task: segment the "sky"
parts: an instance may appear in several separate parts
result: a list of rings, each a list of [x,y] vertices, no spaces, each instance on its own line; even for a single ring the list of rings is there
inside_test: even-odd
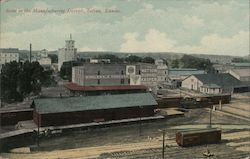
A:
[[[29,43],[32,43],[33,50],[47,49],[51,51],[65,46],[65,40],[69,39],[71,33],[76,45],[78,51],[102,51],[125,52],[175,52],[200,54],[231,55],[244,56],[249,54],[249,0],[145,0],[44,0],[1,0],[1,35],[0,48],[10,48],[29,49]]]

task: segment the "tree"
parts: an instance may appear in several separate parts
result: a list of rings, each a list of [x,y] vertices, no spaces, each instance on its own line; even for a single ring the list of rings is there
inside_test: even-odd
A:
[[[131,63],[135,63],[142,62],[142,58],[134,55],[131,55],[125,58],[125,60],[126,62]]]
[[[246,58],[247,59],[241,58],[234,58],[233,57],[232,62],[237,63],[243,63],[246,62],[244,63],[250,62],[250,59]]]
[[[214,72],[214,69],[210,60],[209,59],[205,59],[192,56],[188,55],[184,55],[180,60],[181,64],[182,62],[183,67],[188,68],[192,68],[201,69],[211,73]]]
[[[142,59],[142,62],[145,63],[149,63],[154,64],[155,62],[155,60],[151,57],[146,57]]]
[[[123,62],[123,59],[118,57],[118,56],[110,54],[102,54],[104,55],[99,55],[96,57],[94,58],[99,59],[110,59],[111,63],[119,63]]]
[[[71,81],[72,73],[72,71],[73,61],[68,61],[70,62],[63,62],[63,64],[60,70],[60,77],[67,80]]]
[[[58,63],[58,56],[55,54],[49,54],[48,57],[51,58],[51,62],[54,63]]]
[[[179,68],[180,63],[179,60],[180,59],[176,59],[172,61],[171,66],[173,68]]]
[[[50,84],[52,82],[51,77],[52,72],[50,71],[45,71],[41,65],[37,62],[33,62],[31,63],[27,61],[23,63],[19,62],[20,63],[14,62],[7,63],[3,65],[1,72],[1,93],[3,100],[4,101],[9,102],[18,101],[22,101],[25,96],[29,96],[31,93],[36,94],[38,94],[41,90],[41,86],[46,84]]]
[[[4,64],[2,67],[1,74],[1,96],[3,101],[22,101],[22,97],[20,93],[18,91],[19,87],[18,86],[21,69],[21,68],[20,64],[15,61],[13,62]]]
[[[60,70],[60,77],[66,80],[71,81],[72,75],[72,67],[77,66],[79,66],[83,65],[83,62],[79,61],[66,61],[68,62],[63,62],[63,64]]]

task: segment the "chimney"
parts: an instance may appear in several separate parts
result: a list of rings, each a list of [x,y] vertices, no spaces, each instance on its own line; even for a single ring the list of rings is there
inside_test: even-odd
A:
[[[31,64],[31,60],[32,56],[31,58],[32,52],[32,44],[30,42],[30,51],[29,60]]]

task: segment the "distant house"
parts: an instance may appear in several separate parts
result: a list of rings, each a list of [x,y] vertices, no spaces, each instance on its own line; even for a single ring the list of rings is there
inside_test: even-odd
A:
[[[231,93],[232,91],[233,93],[234,88],[239,86],[241,85],[241,81],[237,79],[233,76],[228,73],[224,73],[222,74],[201,74],[191,75],[182,81],[182,87],[188,89],[197,91],[208,94]]]
[[[250,63],[228,63],[226,64],[214,64],[213,66],[217,73],[228,73],[229,70],[234,69],[250,69]]]
[[[232,69],[227,72],[236,78],[241,81],[250,81],[250,68],[245,68],[243,69]]]
[[[180,87],[181,85],[182,80],[183,80],[189,76],[192,75],[199,74],[203,74],[207,73],[203,70],[200,70],[192,68],[171,68],[169,69],[168,70],[168,79],[170,80],[169,82],[169,86],[173,88]]]
[[[7,49],[0,49],[0,64],[3,64],[8,63],[14,61],[19,62],[19,49],[15,48],[9,48]]]

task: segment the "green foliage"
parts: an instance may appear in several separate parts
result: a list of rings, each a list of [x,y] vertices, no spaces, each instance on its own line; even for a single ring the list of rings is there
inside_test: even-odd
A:
[[[125,60],[126,62],[131,63],[135,63],[142,62],[142,58],[134,55],[132,55],[125,58]]]
[[[151,57],[146,57],[141,60],[143,63],[149,63],[154,64],[155,62],[155,60]]]
[[[55,54],[49,54],[48,57],[51,58],[51,62],[54,63],[58,63],[58,56]]]
[[[71,81],[72,75],[72,67],[76,66],[80,66],[83,65],[83,62],[79,61],[66,61],[68,62],[63,62],[63,65],[61,66],[60,73],[60,77],[66,80]]]
[[[123,59],[118,57],[118,56],[110,54],[106,54],[102,55],[98,55],[97,57],[94,58],[99,59],[110,59],[110,62],[113,63],[119,63],[123,62]]]
[[[25,96],[27,96],[32,93],[34,94],[38,94],[41,90],[41,86],[44,85],[48,85],[52,82],[51,77],[52,71],[45,71],[41,65],[37,62],[33,62],[31,63],[27,61],[23,63],[18,63],[14,61],[14,62],[7,63],[2,67],[1,74],[1,93],[3,100],[4,101],[8,102],[17,101],[22,101]]]
[[[233,57],[232,62],[237,63],[245,63],[250,62],[250,59],[246,58],[234,58]]]
[[[179,68],[180,62],[180,60],[178,59],[176,59],[172,61],[171,66],[173,68]]]
[[[198,58],[193,56],[188,55],[184,55],[180,60],[181,64],[182,62],[183,67],[188,68],[192,68],[201,69],[206,71],[210,73],[213,73],[214,72],[214,68],[213,68],[212,64],[209,59]]]
[[[73,62],[71,61],[67,62],[63,62],[63,65],[61,66],[60,73],[60,77],[62,78],[70,81],[72,76],[72,70]]]
[[[121,63],[125,62],[132,63],[142,62],[145,63],[150,63],[152,64],[156,61],[153,58],[149,57],[142,58],[138,56],[133,55],[129,56],[124,59],[112,54],[102,54],[104,55],[99,55],[96,57],[94,58],[99,59],[110,59],[110,62],[113,63]]]

